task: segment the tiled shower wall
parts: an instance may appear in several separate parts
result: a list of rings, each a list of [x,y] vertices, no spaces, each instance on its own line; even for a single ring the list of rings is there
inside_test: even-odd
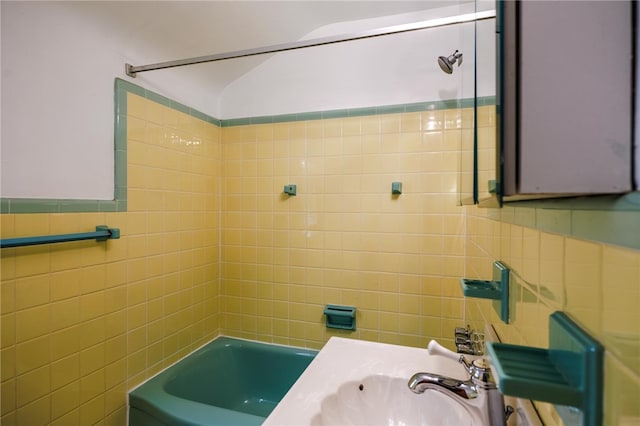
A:
[[[102,224],[121,229],[121,238],[100,243],[89,241],[1,250],[1,269],[1,405],[1,425],[126,425],[126,391],[219,334],[219,222],[220,128],[163,105],[129,93],[127,106],[128,212],[95,213],[4,214],[0,216],[3,238],[93,231]]]
[[[464,217],[458,194],[461,137],[472,138],[472,109],[448,109],[404,113],[236,126],[223,129],[222,268],[221,310],[224,314],[221,326],[225,334],[272,342],[320,348],[331,335],[344,335],[367,340],[423,346],[433,337],[451,346],[454,326],[462,325],[464,308],[458,281],[464,270]],[[325,327],[323,313],[324,304],[339,304],[357,307],[357,330],[353,332],[336,332]],[[297,196],[283,195],[283,186],[297,184]],[[390,187],[394,181],[402,182],[402,195],[393,196]]]
[[[128,212],[106,213],[2,214],[2,238],[86,231],[101,223],[121,228],[123,238],[102,243],[85,242],[2,250],[2,424],[85,424],[124,425],[126,390],[220,333],[259,340],[319,348],[332,334],[422,347],[433,337],[451,346],[451,331],[466,320],[479,327],[492,323],[506,342],[546,346],[548,314],[562,308],[588,328],[606,347],[606,424],[621,424],[638,420],[638,360],[640,256],[638,252],[553,234],[499,220],[491,210],[457,206],[468,185],[460,171],[470,169],[462,141],[471,138],[471,111],[464,108],[219,127],[172,108],[170,102],[153,102],[142,95],[128,94]],[[513,269],[515,322],[503,327],[488,304],[462,300],[458,282],[461,276],[487,278],[492,260],[503,259]],[[336,332],[325,329],[322,309],[326,303],[358,306],[357,332]],[[482,129],[493,125],[490,108],[479,110],[478,123]],[[559,421],[549,406],[538,404],[542,414],[550,425]],[[284,184],[297,184],[298,194],[290,197],[282,193]],[[395,181],[403,182],[403,194],[392,197],[390,185]],[[513,208],[504,208],[498,216],[514,214]]]
[[[457,281],[464,268],[464,218],[458,195],[461,138],[471,136],[469,108],[240,126],[221,128],[173,106],[172,102],[132,85],[121,84],[125,92],[127,173],[126,212],[84,213],[26,213],[1,215],[2,237],[85,232],[100,224],[120,228],[122,237],[105,243],[81,242],[2,250],[2,424],[57,425],[85,424],[124,425],[126,391],[220,333],[301,346],[319,347],[333,334],[371,340],[423,346],[433,337],[451,345],[451,330],[463,320],[463,305]],[[338,333],[325,330],[321,308],[328,302],[358,306],[358,331]],[[282,195],[284,184],[299,185],[295,198]],[[403,195],[391,196],[392,181],[403,182]]]
[[[558,309],[566,312],[605,346],[605,378],[604,425],[638,424],[640,417],[640,343],[637,338],[640,334],[640,251],[622,248],[542,231],[529,226],[522,226],[511,223],[514,215],[529,216],[537,214],[532,209],[505,207],[498,210],[467,207],[467,275],[471,278],[488,279],[491,275],[491,265],[494,260],[501,260],[511,268],[511,316],[509,326],[502,323],[489,302],[469,299],[467,303],[467,318],[475,328],[483,329],[486,323],[493,325],[503,342],[538,347],[548,347],[548,316]],[[560,424],[560,419],[551,404],[535,403],[546,424]],[[544,217],[564,215],[568,212],[546,211]]]

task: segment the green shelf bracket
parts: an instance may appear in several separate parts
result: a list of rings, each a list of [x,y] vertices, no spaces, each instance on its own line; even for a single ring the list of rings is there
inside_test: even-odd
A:
[[[496,261],[493,265],[493,275],[492,280],[475,280],[462,278],[460,281],[463,293],[465,297],[469,297],[487,299],[493,300],[493,305],[494,309],[504,323],[509,323],[509,269],[503,263]]]
[[[492,194],[497,194],[497,181],[495,180],[489,180],[488,183],[488,192]]]
[[[603,411],[602,405],[603,395],[603,346],[584,331],[563,312],[557,311],[550,316],[549,325],[549,349],[545,349],[489,342],[486,346],[488,355],[497,377],[498,387],[503,394],[561,405],[575,407],[581,410],[583,426],[595,426],[601,424]]]
[[[104,225],[100,225],[96,226],[96,233],[106,232],[109,234],[106,236],[100,236],[96,237],[96,241],[105,241],[108,239],[119,239],[120,237],[120,229],[118,228],[109,228],[108,226]]]

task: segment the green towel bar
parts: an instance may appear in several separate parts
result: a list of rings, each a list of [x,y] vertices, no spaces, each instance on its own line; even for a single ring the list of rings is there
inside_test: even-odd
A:
[[[105,225],[98,225],[95,232],[41,236],[14,238],[0,240],[0,248],[10,248],[46,244],[65,242],[77,241],[93,239],[97,241],[105,241],[108,239],[120,239],[120,230],[117,228],[110,228]]]

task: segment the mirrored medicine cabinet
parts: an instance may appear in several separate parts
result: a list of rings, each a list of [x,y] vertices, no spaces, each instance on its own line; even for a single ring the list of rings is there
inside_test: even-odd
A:
[[[613,2],[599,2],[509,1],[499,0],[495,2],[496,18],[488,23],[495,26],[495,37],[492,41],[481,37],[476,23],[476,57],[493,52],[495,63],[495,106],[489,111],[477,101],[475,107],[474,162],[474,202],[483,207],[495,207],[515,201],[630,193],[635,190],[639,166],[633,167],[635,137],[634,132],[634,16],[636,7],[631,1]],[[486,79],[486,70],[476,66],[476,86]],[[486,43],[495,43],[492,50]]]

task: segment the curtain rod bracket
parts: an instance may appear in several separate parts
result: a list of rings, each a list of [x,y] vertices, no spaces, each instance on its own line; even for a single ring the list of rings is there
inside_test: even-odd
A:
[[[136,78],[136,74],[138,74],[132,70],[134,66],[128,63],[125,63],[125,72],[129,77]]]

